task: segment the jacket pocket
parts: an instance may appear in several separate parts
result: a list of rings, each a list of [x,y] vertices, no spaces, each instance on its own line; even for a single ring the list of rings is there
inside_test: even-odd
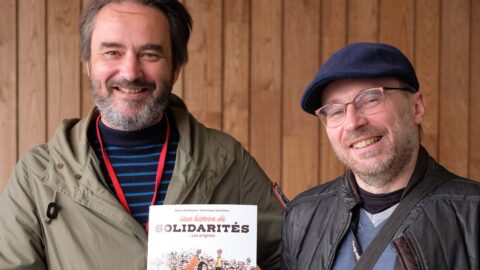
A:
[[[392,241],[393,248],[397,255],[398,262],[399,262],[403,269],[408,270],[416,270],[421,269],[418,257],[416,256],[415,251],[411,242],[405,234],[402,234],[400,237]]]

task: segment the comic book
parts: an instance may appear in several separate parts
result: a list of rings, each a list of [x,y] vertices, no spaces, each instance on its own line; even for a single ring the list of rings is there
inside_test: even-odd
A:
[[[234,269],[245,270],[256,269],[257,210],[257,206],[251,205],[198,205],[186,204],[184,205],[158,205],[150,207],[149,224],[147,270],[203,270],[207,269],[226,270]]]

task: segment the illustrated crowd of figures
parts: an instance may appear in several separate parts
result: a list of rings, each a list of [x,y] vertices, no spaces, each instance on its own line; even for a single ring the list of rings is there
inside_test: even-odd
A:
[[[247,258],[244,260],[239,260],[227,258],[223,258],[221,248],[217,252],[217,256],[213,256],[210,254],[204,252],[200,249],[190,249],[192,250],[174,251],[168,254],[166,264],[170,270],[241,270],[255,270],[256,266],[251,264],[251,259]],[[155,270],[165,269],[160,265],[162,265],[160,260],[156,260],[157,264],[155,268],[154,264],[150,269]]]

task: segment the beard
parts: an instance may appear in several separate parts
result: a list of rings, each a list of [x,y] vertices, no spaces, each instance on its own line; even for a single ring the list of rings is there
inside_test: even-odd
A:
[[[394,140],[393,145],[382,151],[387,151],[384,155],[383,159],[372,164],[361,163],[363,162],[350,156],[343,149],[348,148],[350,145],[337,145],[333,147],[338,159],[344,163],[347,167],[351,169],[353,173],[367,184],[376,187],[381,187],[394,181],[396,176],[403,172],[411,160],[417,150],[419,139],[418,128],[416,124],[412,122],[410,116],[404,115],[400,123],[394,131]],[[365,126],[349,134],[347,138],[353,138],[375,134],[383,134],[387,133],[384,129]],[[370,153],[363,158],[367,158],[383,153]]]
[[[122,79],[121,80],[109,79],[106,84],[108,94],[114,91],[114,87],[127,88],[132,87],[146,89],[143,91],[152,91],[151,97],[145,102],[136,101],[134,100],[128,101],[128,106],[136,110],[135,114],[129,115],[115,107],[113,99],[111,95],[102,96],[99,92],[100,85],[95,83],[94,79],[90,78],[90,92],[96,106],[100,112],[101,116],[106,120],[114,127],[121,130],[128,131],[140,130],[151,126],[158,122],[160,116],[162,115],[168,104],[168,97],[173,85],[171,81],[164,82],[161,87],[161,91],[156,96],[153,92],[156,87],[156,83],[152,81],[138,80],[130,81]]]

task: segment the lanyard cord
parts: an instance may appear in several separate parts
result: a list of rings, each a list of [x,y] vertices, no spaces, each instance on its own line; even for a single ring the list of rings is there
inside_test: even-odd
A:
[[[96,130],[103,158],[109,175],[114,187],[115,191],[120,202],[124,209],[131,215],[131,211],[129,207],[124,193],[111,163],[109,159],[103,144],[100,131],[99,124],[102,115],[98,115],[96,122]],[[157,169],[155,183],[155,189],[153,195],[152,200],[150,205],[155,205],[156,198],[160,185],[162,175],[164,170],[170,133],[170,127],[168,118],[165,113],[167,127],[166,138],[161,150],[160,156]],[[148,221],[147,223],[146,229],[148,233]]]

